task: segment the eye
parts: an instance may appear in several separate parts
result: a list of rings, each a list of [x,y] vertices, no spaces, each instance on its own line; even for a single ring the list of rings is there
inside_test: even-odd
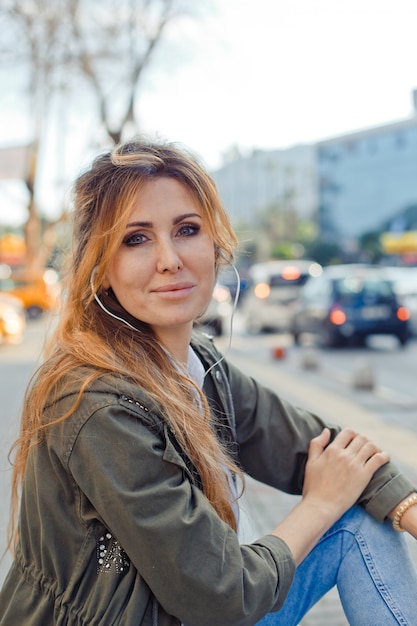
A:
[[[145,234],[137,232],[137,233],[130,234],[123,239],[123,243],[127,246],[134,246],[139,245],[146,242],[147,238]]]
[[[189,223],[181,225],[177,232],[179,236],[190,237],[198,234],[201,228],[200,225],[194,224],[187,224]]]

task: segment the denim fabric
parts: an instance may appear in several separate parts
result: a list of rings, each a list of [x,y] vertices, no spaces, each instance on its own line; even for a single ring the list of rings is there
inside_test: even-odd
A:
[[[256,626],[296,626],[312,606],[329,590],[336,584],[350,626],[415,626],[417,622],[417,573],[410,557],[404,535],[393,530],[390,520],[380,525],[360,507],[355,506],[346,513],[325,535],[297,569],[292,586],[282,609],[278,612],[268,614]]]

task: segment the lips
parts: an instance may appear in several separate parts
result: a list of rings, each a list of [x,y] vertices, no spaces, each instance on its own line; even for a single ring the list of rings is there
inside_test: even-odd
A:
[[[155,295],[166,301],[168,300],[173,301],[182,301],[187,298],[194,289],[196,285],[194,283],[186,281],[182,281],[182,282],[166,284],[159,287],[151,291],[155,294]]]
[[[179,283],[175,283],[164,285],[153,290],[156,293],[166,293],[186,290],[187,291],[193,288],[195,284],[188,282],[181,282]]]

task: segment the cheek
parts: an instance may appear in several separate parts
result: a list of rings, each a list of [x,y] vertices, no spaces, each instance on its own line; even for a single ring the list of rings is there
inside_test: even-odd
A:
[[[209,280],[216,275],[216,260],[214,254],[207,253],[202,255],[200,253],[197,261],[194,261],[197,265],[204,278],[204,276]]]
[[[197,245],[196,249],[195,254],[200,256],[201,260],[205,262],[207,268],[212,267],[214,271],[217,264],[218,255],[215,249],[213,241],[211,238],[207,237],[202,245]]]
[[[207,294],[210,298],[213,291],[216,283],[218,271],[216,267],[214,255],[207,259],[202,264],[205,270],[204,275],[206,287]]]
[[[117,289],[123,288],[124,282],[131,274],[127,265],[123,258],[117,256],[113,260],[105,274],[103,278],[102,287],[107,290],[110,286],[116,294]]]

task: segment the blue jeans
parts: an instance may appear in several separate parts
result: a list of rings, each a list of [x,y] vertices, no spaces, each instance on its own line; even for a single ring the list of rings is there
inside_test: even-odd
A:
[[[417,573],[410,557],[404,535],[393,530],[391,522],[379,524],[359,506],[355,506],[346,513],[323,537],[297,569],[292,586],[282,609],[263,618],[256,626],[296,626],[312,606],[329,590],[336,584],[348,622],[352,626],[413,626],[417,624]]]

